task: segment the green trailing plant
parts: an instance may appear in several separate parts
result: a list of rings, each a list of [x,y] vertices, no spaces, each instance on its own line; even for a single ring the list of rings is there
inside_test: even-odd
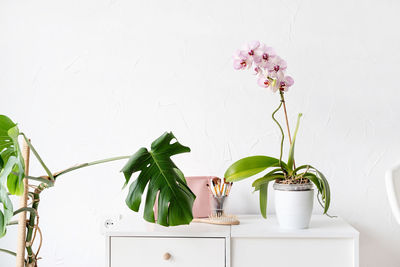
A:
[[[318,191],[318,199],[326,215],[330,205],[330,188],[327,180],[323,174],[317,169],[312,166],[307,164],[296,167],[294,156],[294,152],[297,134],[299,129],[301,114],[298,115],[297,122],[293,138],[291,139],[289,124],[286,108],[284,94],[294,82],[290,76],[286,76],[285,72],[286,68],[286,62],[274,53],[273,49],[257,41],[245,45],[245,50],[238,50],[234,56],[234,68],[239,70],[248,68],[254,64],[256,73],[258,76],[258,84],[264,88],[269,88],[274,92],[279,92],[280,98],[280,103],[276,110],[272,113],[272,119],[277,125],[281,133],[280,152],[279,158],[264,156],[252,156],[241,159],[232,164],[225,172],[225,177],[228,182],[236,182],[251,177],[264,171],[269,170],[265,175],[255,180],[252,185],[255,191],[259,191],[259,199],[260,211],[263,217],[266,218],[268,184],[273,181],[277,183],[294,184],[302,184],[313,183],[316,187]],[[286,163],[282,159],[285,135],[281,125],[275,117],[276,113],[283,107],[289,140],[290,145],[288,159]]]
[[[120,160],[128,160],[121,171],[124,175],[125,179],[124,187],[130,183],[129,190],[126,200],[127,206],[134,211],[138,211],[146,184],[148,188],[145,198],[144,219],[149,222],[156,223],[165,226],[188,224],[193,220],[192,209],[195,196],[186,184],[185,176],[170,158],[177,154],[190,152],[190,148],[180,144],[171,132],[164,133],[151,144],[151,149],[141,148],[131,156],[122,156],[109,158],[77,165],[58,172],[51,172],[25,134],[19,131],[16,123],[6,116],[0,114],[0,238],[5,235],[9,226],[18,224],[11,219],[20,212],[25,211],[29,213],[26,227],[26,249],[27,257],[25,261],[27,266],[37,266],[38,253],[41,247],[35,252],[32,245],[37,234],[41,236],[38,212],[41,193],[45,190],[54,186],[60,176],[79,169],[108,162]],[[23,138],[33,154],[45,171],[46,175],[40,176],[25,175],[25,165],[18,139],[19,137]],[[29,197],[32,203],[30,207],[14,210],[10,196],[15,195],[20,196],[24,191],[24,179],[29,182]],[[158,195],[158,215],[155,219],[153,209]],[[16,256],[16,253],[0,247],[0,251]],[[138,176],[135,180],[132,175],[138,172]]]

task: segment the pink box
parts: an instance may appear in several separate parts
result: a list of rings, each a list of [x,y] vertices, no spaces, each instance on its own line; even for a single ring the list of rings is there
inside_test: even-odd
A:
[[[188,186],[196,196],[193,206],[192,212],[194,218],[203,218],[208,217],[211,213],[211,207],[212,195],[207,187],[210,182],[210,179],[219,178],[215,176],[191,176],[189,177],[185,177],[187,182]],[[157,218],[157,210],[158,196],[157,196],[154,207],[155,218]]]
[[[193,206],[193,214],[194,218],[201,218],[208,217],[211,213],[211,206],[212,196],[208,188],[207,189],[207,184],[209,184],[211,179],[215,178],[215,176],[192,176],[188,177],[185,177],[187,181],[188,186],[196,196]]]

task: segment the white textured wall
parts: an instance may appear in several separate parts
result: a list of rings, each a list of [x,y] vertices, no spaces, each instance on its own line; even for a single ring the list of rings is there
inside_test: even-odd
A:
[[[400,115],[398,78],[400,74],[399,2],[392,0],[370,1],[268,1],[264,0],[198,1],[171,0],[167,1],[71,0],[56,1],[48,0],[24,1],[0,0],[0,113],[11,116],[34,142],[42,156],[54,171],[73,164],[115,155],[132,153],[167,130],[172,130],[182,143],[192,148],[192,153],[175,157],[176,161],[186,175],[222,175],[231,162],[242,157],[255,154],[279,155],[279,133],[269,117],[280,97],[258,87],[250,73],[236,72],[231,67],[231,53],[245,41],[259,39],[271,45],[288,61],[290,74],[295,78],[295,85],[287,95],[288,108],[293,125],[298,111],[305,114],[299,135],[297,150],[297,163],[311,163],[321,169],[330,181],[333,196],[331,213],[342,216],[361,232],[361,266],[400,267],[400,226],[394,222],[385,196],[384,171],[400,159],[399,126]],[[99,231],[99,222],[106,213],[125,212],[123,200],[127,192],[121,192],[123,177],[118,173],[123,162],[84,170],[61,178],[54,188],[43,194],[40,215],[45,241],[42,251],[41,266],[104,266],[104,241]],[[250,182],[235,184],[231,201],[231,211],[237,213],[254,213],[258,210],[257,196],[251,194]],[[9,236],[0,241],[0,247],[13,248],[15,232],[10,229]],[[11,257],[1,255],[1,266],[12,265]],[[32,174],[43,174],[37,163],[32,163]]]

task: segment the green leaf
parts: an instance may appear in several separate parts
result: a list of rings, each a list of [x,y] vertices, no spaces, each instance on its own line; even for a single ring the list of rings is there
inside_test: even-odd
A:
[[[247,157],[239,160],[232,164],[226,171],[224,176],[228,182],[235,182],[252,176],[261,172],[270,167],[279,167],[279,159],[271,157],[265,156],[250,156],[252,157]],[[286,168],[286,164],[282,161],[282,165]]]
[[[311,173],[307,172],[309,173],[304,174],[303,177],[308,179],[313,183],[314,183],[320,193],[323,195],[323,188],[320,180],[315,174]]]
[[[9,192],[12,194],[22,195],[23,191],[23,179],[25,175],[25,171],[24,161],[21,152],[20,147],[18,142],[19,130],[15,123],[10,120],[7,116],[0,115],[0,159],[1,157],[0,166],[0,179],[6,179]]]
[[[18,135],[15,135],[18,133],[18,129],[15,123],[11,121],[12,120],[7,117],[8,116],[0,115],[0,154],[4,164],[6,163],[9,157],[13,155],[16,156],[18,147],[15,146],[14,140],[17,139]]]
[[[187,184],[186,180],[183,173],[180,169],[176,168],[174,168],[174,170],[180,179],[183,183]]]
[[[256,192],[258,189],[258,188],[264,184],[268,183],[273,180],[280,179],[284,179],[284,175],[282,174],[266,174],[266,175],[256,180],[252,183],[252,187],[254,187]]]
[[[269,182],[276,180],[274,179],[284,178],[284,174],[272,174],[268,174],[258,179],[253,182],[252,186],[255,187],[255,190],[259,190],[259,199],[260,211],[263,217],[267,218],[266,212],[267,208],[268,186]]]
[[[0,202],[3,203],[3,207],[0,211],[0,238],[4,236],[6,233],[6,226],[10,221],[13,215],[13,206],[11,201],[3,184],[0,183]]]
[[[12,171],[8,176],[7,182],[7,186],[10,193],[16,195],[22,195],[22,194],[24,190],[23,180],[24,176],[20,176],[21,172],[19,170],[21,165],[17,164],[13,166]]]
[[[317,173],[316,174],[315,176],[318,178],[321,188],[321,190],[322,198],[324,202],[324,214],[326,214],[329,208],[330,204],[331,197],[330,188],[329,184],[324,174],[314,167],[310,165],[302,165],[294,170],[295,173],[300,170],[310,168],[308,169],[313,170]]]
[[[322,198],[324,201],[325,208],[324,209],[324,214],[326,214],[329,208],[330,204],[330,197],[331,199],[330,192],[330,187],[328,182],[324,175],[320,171],[315,168],[313,168],[317,173],[317,174],[320,178],[323,190]]]
[[[287,164],[289,172],[289,175],[292,175],[293,171],[294,161],[294,151],[296,138],[299,127],[300,121],[300,119],[302,115],[302,113],[299,113],[298,116],[297,122],[293,138],[292,142],[290,146],[289,155]]]
[[[259,198],[260,211],[263,217],[263,218],[267,218],[266,212],[267,208],[267,204],[268,190],[268,183],[267,183],[260,185]]]
[[[150,152],[145,148],[140,148],[129,160],[122,170],[126,179],[125,186],[129,183],[133,173],[140,172],[136,180],[131,183],[128,195],[126,199],[126,203],[131,210],[138,211],[140,206],[144,189],[148,187],[146,196],[144,212],[144,220],[155,223],[154,206],[158,195],[158,210],[157,223],[166,226],[188,224],[193,220],[192,208],[195,196],[186,184],[186,181],[182,173],[173,162],[170,157],[181,153],[190,152],[190,148],[180,144],[172,133],[165,133],[152,143]]]

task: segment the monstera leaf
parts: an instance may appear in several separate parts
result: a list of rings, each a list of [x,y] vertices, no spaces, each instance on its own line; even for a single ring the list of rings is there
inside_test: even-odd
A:
[[[138,211],[141,203],[142,196],[146,186],[148,186],[144,210],[144,220],[151,222],[155,222],[154,208],[155,202],[158,196],[157,223],[164,226],[172,226],[185,224],[189,224],[193,219],[192,208],[195,196],[186,184],[186,181],[182,173],[173,162],[170,157],[181,153],[190,152],[190,148],[180,144],[172,133],[165,133],[151,144],[151,150],[149,151],[145,148],[140,148],[129,160],[122,170],[125,176],[126,181],[125,186],[129,183],[133,173],[140,172],[136,180],[131,183],[128,195],[126,199],[126,203],[131,210]]]
[[[5,234],[7,224],[10,220],[13,214],[13,208],[12,203],[9,198],[8,193],[20,195],[23,191],[24,163],[19,146],[18,141],[19,130],[15,123],[10,120],[7,116],[0,115],[0,203],[2,203],[2,209],[0,209],[0,238]],[[8,186],[8,192],[6,191]]]
[[[23,192],[24,164],[24,162],[18,142],[19,130],[16,124],[13,122],[6,116],[0,114],[0,166],[1,170],[0,175],[0,180],[4,182],[6,180],[8,189],[11,194],[21,195]]]

